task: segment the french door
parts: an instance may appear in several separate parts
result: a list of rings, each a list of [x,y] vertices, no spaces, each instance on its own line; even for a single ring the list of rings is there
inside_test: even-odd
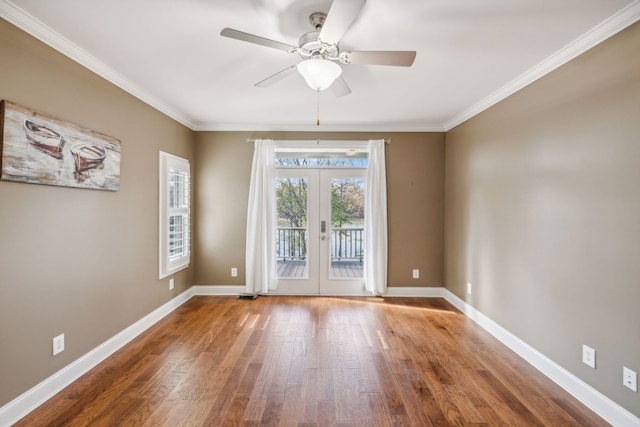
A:
[[[277,265],[277,286],[274,293],[289,294],[359,295],[365,294],[364,277],[364,238],[365,234],[364,207],[366,169],[319,168],[293,168],[289,169],[277,169],[275,182],[276,190],[276,235],[274,248]]]

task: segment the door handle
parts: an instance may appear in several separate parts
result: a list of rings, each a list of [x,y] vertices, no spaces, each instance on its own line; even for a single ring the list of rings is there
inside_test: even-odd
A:
[[[321,233],[326,233],[326,221],[322,220],[324,221],[321,221],[321,228],[320,226],[321,230]]]

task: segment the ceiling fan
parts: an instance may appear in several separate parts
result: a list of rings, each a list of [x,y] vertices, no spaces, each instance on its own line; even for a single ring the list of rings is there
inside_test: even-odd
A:
[[[221,32],[221,36],[256,44],[300,55],[304,59],[297,64],[289,67],[255,84],[256,87],[268,87],[297,72],[302,75],[309,86],[318,92],[330,88],[337,97],[347,95],[352,92],[341,75],[342,67],[337,63],[346,64],[401,66],[408,67],[412,65],[416,55],[416,51],[350,51],[340,52],[339,43],[344,34],[355,20],[365,4],[366,0],[334,0],[328,13],[317,12],[310,15],[309,21],[314,30],[301,36],[296,46],[276,41],[225,27]]]

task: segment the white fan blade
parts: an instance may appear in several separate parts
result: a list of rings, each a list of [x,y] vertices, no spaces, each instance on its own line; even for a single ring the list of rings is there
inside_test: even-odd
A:
[[[412,65],[416,56],[416,51],[358,51],[356,52],[343,52],[340,56],[340,61],[346,64],[375,65],[402,66],[408,67]]]
[[[296,65],[293,65],[257,83],[253,86],[264,88],[268,87],[272,85],[297,72]]]
[[[225,28],[221,31],[220,35],[226,37],[260,45],[284,51],[290,53],[294,53],[298,51],[298,47],[284,43],[272,40],[251,34],[243,32],[229,28]]]
[[[351,90],[342,76],[339,76],[330,87],[330,89],[337,98],[348,95],[352,92]]]
[[[352,24],[365,4],[367,0],[334,0],[332,4],[318,38],[321,42],[336,46],[344,34]]]

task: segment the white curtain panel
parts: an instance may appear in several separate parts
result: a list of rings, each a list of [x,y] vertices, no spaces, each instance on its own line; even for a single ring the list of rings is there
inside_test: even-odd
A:
[[[385,140],[370,140],[369,145],[369,165],[367,171],[367,187],[365,199],[365,257],[364,272],[366,289],[376,295],[381,295],[387,292],[387,269],[388,247],[387,220],[387,200],[385,154]]]
[[[256,140],[255,143],[248,204],[246,242],[246,292],[251,293],[267,293],[275,288],[276,265],[274,248],[275,200],[275,192],[274,179],[275,175],[274,156],[274,140]]]

